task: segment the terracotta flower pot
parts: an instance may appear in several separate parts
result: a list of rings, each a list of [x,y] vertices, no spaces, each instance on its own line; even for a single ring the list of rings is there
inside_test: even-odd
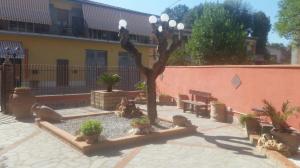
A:
[[[274,138],[287,145],[288,147],[289,145],[290,151],[292,155],[297,154],[299,146],[300,146],[300,135],[295,133],[291,133],[281,132],[274,130],[272,130],[271,133],[274,137]]]
[[[97,134],[93,135],[86,136],[88,135],[86,135],[84,136],[86,140],[87,143],[90,144],[94,144],[98,142],[99,135]]]
[[[217,122],[226,122],[226,105],[222,103],[218,102],[211,102],[211,106],[210,119]]]
[[[33,116],[31,110],[32,105],[36,102],[36,100],[34,96],[32,95],[31,90],[30,88],[15,88],[14,93],[10,96],[9,101],[9,111],[18,119],[31,117]]]

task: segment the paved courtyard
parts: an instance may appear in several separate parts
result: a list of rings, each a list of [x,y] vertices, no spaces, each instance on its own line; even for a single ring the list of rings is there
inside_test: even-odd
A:
[[[255,167],[264,168],[276,168],[277,166],[270,160],[259,154],[249,142],[241,128],[235,125],[223,123],[217,123],[204,118],[197,118],[191,114],[184,114],[187,117],[192,120],[192,123],[198,126],[198,133],[190,136],[159,140],[146,144],[137,144],[134,146],[126,146],[122,148],[108,149],[99,152],[89,156],[84,155],[70,146],[46,131],[40,129],[31,121],[20,122],[1,114],[0,118],[6,118],[0,121],[0,168],[71,168],[162,168],[197,168],[201,167],[210,168],[208,167],[251,168]],[[159,116],[163,116],[169,118],[176,114],[183,114],[176,107],[159,106]],[[89,107],[78,109],[59,110],[62,115],[74,115],[89,112],[94,113],[98,111]]]

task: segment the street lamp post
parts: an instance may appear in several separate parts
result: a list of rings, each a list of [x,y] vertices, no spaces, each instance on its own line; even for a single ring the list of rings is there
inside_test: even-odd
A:
[[[156,51],[159,57],[158,58],[151,68],[147,67],[142,64],[142,55],[137,49],[134,44],[130,40],[129,32],[127,29],[127,21],[122,18],[119,22],[119,35],[120,39],[121,47],[131,54],[131,55],[135,60],[137,66],[141,72],[147,79],[147,108],[148,116],[152,124],[154,123],[157,118],[156,99],[156,82],[155,84],[156,79],[160,74],[164,72],[167,61],[170,56],[177,48],[181,46],[182,42],[182,31],[184,28],[184,24],[180,23],[177,24],[175,20],[171,20],[167,14],[162,14],[159,19],[155,16],[149,16],[149,22],[152,27],[152,32],[156,38],[158,43]],[[178,31],[178,37],[173,35]]]

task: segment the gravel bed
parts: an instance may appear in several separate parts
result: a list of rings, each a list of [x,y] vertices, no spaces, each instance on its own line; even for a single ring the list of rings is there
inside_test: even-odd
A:
[[[76,135],[76,131],[79,130],[80,126],[84,121],[89,120],[96,120],[101,121],[103,127],[103,131],[102,133],[105,137],[110,139],[123,137],[129,135],[129,133],[128,133],[132,128],[130,124],[131,119],[130,119],[119,117],[114,114],[106,114],[108,115],[103,115],[86,117],[67,120],[62,122],[63,123],[54,123],[55,126],[73,135]],[[160,120],[157,125],[156,123],[153,127],[155,131],[160,130],[167,129],[172,127],[172,123]]]

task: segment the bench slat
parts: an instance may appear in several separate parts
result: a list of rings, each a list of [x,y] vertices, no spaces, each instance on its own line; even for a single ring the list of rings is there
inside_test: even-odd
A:
[[[203,102],[201,102],[186,100],[182,100],[183,103],[191,104],[199,106],[206,106],[209,105]]]
[[[192,95],[199,96],[197,97],[207,98],[207,99],[211,98],[211,93],[199,91],[194,90],[190,90],[189,93]]]

